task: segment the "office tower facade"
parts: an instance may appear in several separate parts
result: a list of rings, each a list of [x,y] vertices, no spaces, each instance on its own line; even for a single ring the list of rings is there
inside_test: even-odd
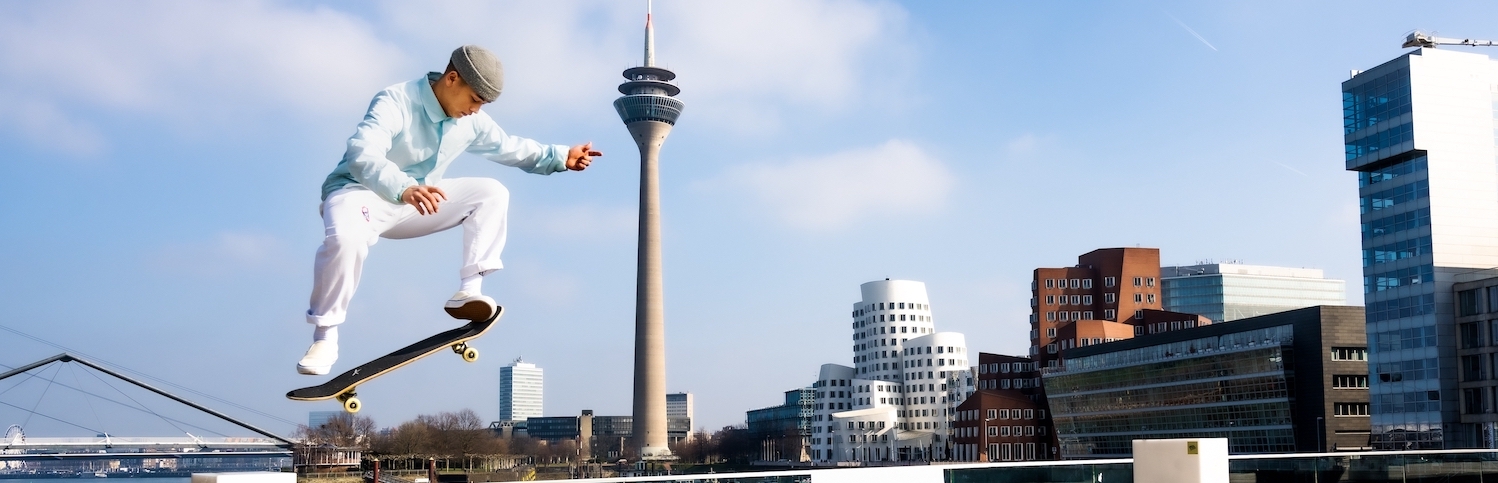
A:
[[[823,364],[816,382],[810,457],[817,461],[917,461],[949,458],[951,453],[951,420],[958,405],[975,390],[964,334],[936,331],[924,283],[889,279],[861,284],[862,300],[852,306],[853,365]]]
[[[1498,64],[1482,55],[1421,47],[1342,82],[1346,169],[1358,172],[1365,300],[1370,356],[1373,444],[1378,449],[1435,449],[1479,446],[1477,426],[1461,422],[1457,350],[1453,318],[1452,284],[1455,274],[1498,266],[1498,171],[1495,167],[1494,102],[1498,95]]]
[[[533,364],[523,362],[520,358],[500,369],[500,405],[499,412],[501,421],[524,421],[530,418],[542,416],[543,406],[543,370]]]
[[[671,455],[668,444],[665,392],[665,347],[658,163],[659,151],[684,107],[684,103],[674,97],[681,90],[669,82],[675,78],[674,72],[654,65],[653,19],[647,12],[643,66],[626,69],[623,74],[627,81],[617,88],[623,96],[614,101],[615,108],[631,134],[640,152],[641,172],[639,215],[633,420],[634,443],[638,456],[645,459],[669,459]]]
[[[1346,305],[1346,281],[1324,278],[1323,270],[1316,269],[1248,265],[1233,263],[1207,263],[1198,265],[1160,267],[1164,310],[1202,315],[1216,322],[1224,322],[1300,308],[1322,305]]]
[[[1062,365],[1044,370],[1043,381],[1063,459],[1131,457],[1133,440],[1142,439],[1191,438],[1227,438],[1232,454],[1347,451],[1368,450],[1369,422],[1368,366],[1362,307],[1318,306],[1063,351]]]
[[[1455,320],[1459,341],[1458,357],[1460,369],[1461,422],[1475,427],[1478,446],[1489,448],[1498,447],[1498,371],[1498,330],[1498,268],[1459,274],[1454,280]]]
[[[1163,306],[1158,280],[1160,275],[1159,250],[1154,248],[1108,248],[1095,250],[1079,257],[1077,266],[1062,268],[1036,268],[1032,282],[1030,354],[1042,367],[1054,365],[1059,349],[1055,339],[1064,328],[1080,320],[1104,321],[1113,323],[1142,322],[1145,309],[1161,310]]]

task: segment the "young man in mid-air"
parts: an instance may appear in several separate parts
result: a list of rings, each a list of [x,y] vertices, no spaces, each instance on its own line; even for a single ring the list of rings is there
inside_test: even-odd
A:
[[[544,144],[506,134],[480,107],[501,95],[504,70],[495,55],[479,46],[467,45],[454,50],[446,71],[389,87],[376,94],[364,118],[347,144],[345,156],[323,183],[321,213],[326,235],[315,257],[313,289],[306,320],[315,326],[313,343],[297,366],[299,374],[327,375],[337,358],[337,332],[358,284],[368,249],[380,238],[403,239],[424,236],[461,225],[464,231],[460,289],[443,307],[452,317],[465,320],[486,321],[497,309],[494,300],[481,294],[482,276],[501,268],[500,254],[506,240],[508,190],[492,178],[442,178],[447,166],[464,151],[536,174],[584,170],[600,152],[592,150],[591,143],[573,146]]]

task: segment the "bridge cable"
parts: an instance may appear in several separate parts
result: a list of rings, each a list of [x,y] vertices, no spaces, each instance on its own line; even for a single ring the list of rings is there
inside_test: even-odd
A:
[[[23,428],[28,425],[31,416],[37,414],[35,410],[36,408],[45,397],[46,394],[51,387],[52,379],[55,379],[57,373],[60,372],[60,368],[54,367],[53,377],[49,380],[49,384],[45,386],[33,406],[28,412],[27,418],[23,421],[22,426]]]
[[[70,386],[64,383],[56,383],[58,386],[100,399],[134,411],[150,414],[148,410],[138,407],[77,387]],[[229,437],[229,435],[211,429],[174,418],[167,418],[184,425],[199,429],[205,432],[224,437]],[[4,364],[0,364],[0,369],[12,370],[15,368]],[[36,376],[27,372],[28,379]],[[85,372],[97,378],[99,377],[91,372]],[[0,391],[1,394],[15,387]]]
[[[301,423],[283,418],[274,414],[268,413],[222,398],[165,380],[92,355],[63,346],[17,330],[4,325],[0,325],[0,330],[4,330],[52,347],[57,348],[69,353],[87,357],[91,360],[108,364],[141,377],[153,380],[166,385],[211,399],[215,401],[266,417],[294,427],[300,425]]]
[[[92,403],[92,398],[83,398],[88,405],[97,423],[101,428],[105,426],[102,421]],[[75,380],[75,382],[79,387],[83,387],[81,381],[76,374],[76,370],[72,365],[68,365],[68,369],[70,373]],[[108,432],[104,430],[103,434],[108,434]]]
[[[114,399],[110,399],[96,393],[87,392],[87,390],[78,389],[78,387],[67,386],[67,384],[57,383],[57,386],[61,386],[65,389],[75,390],[75,392],[84,393],[84,395],[93,396],[107,402],[111,402],[119,407],[132,411],[139,411],[139,413],[145,413],[150,414],[150,411],[144,410],[141,408],[132,407],[132,405],[128,405]],[[203,428],[200,426],[178,419],[170,419],[187,426],[191,426],[196,429],[202,429],[202,431],[222,437],[228,438],[229,436],[221,432],[213,431],[213,429]],[[10,369],[15,369],[5,365],[0,365],[0,369],[6,369],[6,371],[10,371]],[[99,377],[99,375],[95,375],[87,372],[95,378]],[[27,377],[33,377],[35,376],[27,373]],[[0,392],[1,396],[5,392]]]
[[[96,398],[103,399],[103,401],[107,401],[131,411],[139,411],[139,413],[151,414],[152,411],[144,410],[144,408],[132,407],[133,406],[122,402],[107,398],[99,393],[86,392],[88,391],[83,389],[78,389],[78,387],[67,386],[67,384],[57,383],[57,386],[61,386],[65,389],[75,390],[75,392],[84,393],[84,395],[93,396]],[[193,425],[193,423],[185,422],[179,419],[172,419],[169,416],[169,419],[187,426],[191,426],[196,429],[202,429],[202,431],[222,437],[228,438],[229,436],[221,432],[213,431],[213,429],[204,428],[204,426]],[[6,369],[6,371],[13,371],[12,366],[0,365],[0,369]],[[99,375],[95,374],[92,372],[87,372],[87,374],[95,378],[99,378]],[[37,376],[29,373],[27,374],[27,381]],[[10,389],[15,389],[15,387],[11,387],[0,393],[1,396],[5,392],[9,392]]]
[[[29,413],[66,424],[72,426],[96,433],[103,433],[100,431],[70,422],[69,421],[54,417],[38,412],[32,411]],[[1,401],[0,400],[0,405],[4,405],[25,411],[27,411],[25,408]],[[29,414],[28,416],[28,422],[29,420]]]
[[[136,404],[149,413],[156,416],[169,424],[179,431],[187,434],[187,432],[167,418],[150,409],[140,402],[117,388],[90,371],[89,373],[98,380]]]

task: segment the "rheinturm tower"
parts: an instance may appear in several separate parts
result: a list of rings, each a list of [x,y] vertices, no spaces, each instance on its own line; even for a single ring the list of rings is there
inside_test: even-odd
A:
[[[633,413],[633,445],[642,459],[663,459],[671,457],[667,436],[663,294],[658,163],[659,151],[684,107],[684,103],[674,97],[681,90],[670,82],[676,75],[669,70],[655,66],[653,28],[650,13],[647,13],[643,66],[626,69],[623,74],[627,81],[619,86],[622,96],[613,103],[639,148],[641,171],[639,213],[635,358]]]

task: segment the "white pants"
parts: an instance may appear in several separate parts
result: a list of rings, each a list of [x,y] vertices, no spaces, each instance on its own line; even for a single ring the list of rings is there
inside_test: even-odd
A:
[[[437,213],[421,216],[413,205],[393,204],[360,185],[351,185],[330,194],[320,207],[326,235],[315,257],[314,282],[306,321],[319,326],[334,326],[343,322],[351,299],[359,283],[362,267],[370,248],[379,238],[402,239],[420,237],[462,225],[464,233],[461,278],[503,268],[499,257],[507,236],[508,190],[496,180],[488,178],[457,178],[441,180],[434,185],[446,193],[447,200],[439,204]]]

